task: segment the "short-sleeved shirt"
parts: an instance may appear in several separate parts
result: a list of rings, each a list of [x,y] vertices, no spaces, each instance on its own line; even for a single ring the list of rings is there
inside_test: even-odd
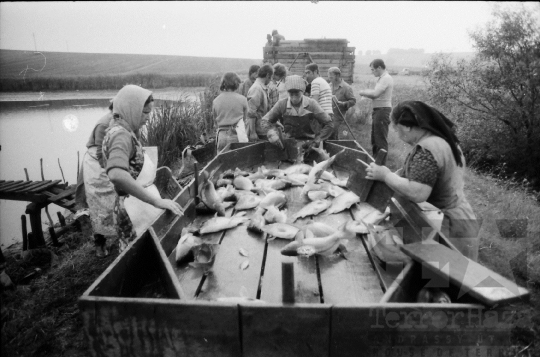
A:
[[[332,105],[332,92],[330,86],[326,80],[321,77],[316,77],[311,83],[311,89],[310,96],[313,98],[314,95],[319,95],[318,103],[327,114],[333,114]]]
[[[392,106],[391,101],[393,89],[393,79],[386,71],[378,80],[374,90],[382,89],[383,91],[381,95],[373,100],[373,108],[383,108],[387,107],[391,108]]]
[[[437,180],[440,171],[437,165],[437,163],[431,152],[427,149],[422,148],[415,151],[410,159],[409,169],[407,178],[412,181],[413,181],[427,185],[433,188]]]
[[[103,142],[103,156],[105,163],[105,169],[107,173],[113,168],[118,168],[128,172],[135,180],[141,171],[144,160],[144,154],[142,145],[132,132],[128,130],[121,124],[113,124],[108,130]]]
[[[97,147],[96,156],[102,168],[104,167],[102,155],[102,146],[103,140],[106,134],[106,130],[109,128],[109,124],[113,117],[112,112],[106,113],[106,115],[99,119],[90,136],[86,146],[88,148],[95,146]]]
[[[248,106],[247,99],[239,93],[231,92],[222,92],[219,96],[214,99],[212,109],[214,119],[218,128],[222,127],[235,125],[243,118]]]

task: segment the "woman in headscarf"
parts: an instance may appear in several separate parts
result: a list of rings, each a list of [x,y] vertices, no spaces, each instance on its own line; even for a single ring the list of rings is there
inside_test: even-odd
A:
[[[76,204],[77,210],[82,210],[88,208],[92,227],[97,257],[104,257],[108,255],[106,247],[106,236],[113,236],[116,234],[113,210],[116,197],[116,192],[105,171],[102,152],[102,144],[106,131],[113,116],[112,112],[113,104],[111,103],[109,107],[109,112],[100,119],[98,121],[94,127],[86,146],[88,149],[83,159],[82,165],[78,179],[76,191]]]
[[[158,209],[167,209],[178,215],[184,214],[179,204],[169,199],[163,199],[158,195],[152,193],[144,188],[148,186],[153,182],[142,182],[140,177],[155,175],[155,166],[144,151],[139,139],[139,131],[147,122],[153,107],[153,98],[151,92],[136,85],[127,85],[121,89],[113,100],[113,120],[108,128],[103,143],[103,153],[106,173],[113,184],[118,195],[114,208],[117,232],[121,251],[138,235],[126,207],[126,200],[131,196]],[[149,181],[154,181],[152,176]]]
[[[383,181],[396,192],[414,202],[422,202],[427,201],[442,211],[444,215],[442,227],[442,231],[462,254],[475,261],[478,257],[479,240],[478,235],[479,227],[472,209],[465,197],[463,189],[464,183],[463,179],[465,164],[465,160],[459,145],[458,139],[454,132],[454,124],[436,109],[420,101],[407,101],[396,104],[391,115],[392,125],[401,140],[412,146],[412,150],[407,157],[400,174],[393,173],[386,167],[371,163],[370,167],[366,169],[368,179]]]
[[[245,123],[248,107],[248,103],[246,97],[236,92],[241,81],[238,75],[232,72],[226,72],[222,78],[220,86],[221,94],[216,97],[213,102],[212,109],[213,117],[215,121],[217,129],[217,152],[220,152],[228,143],[238,143],[239,139],[237,129],[241,132],[245,133]]]

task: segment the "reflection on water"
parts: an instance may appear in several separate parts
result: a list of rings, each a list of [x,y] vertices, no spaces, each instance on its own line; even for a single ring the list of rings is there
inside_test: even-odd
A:
[[[63,178],[58,163],[59,159],[66,181],[70,184],[76,183],[77,173],[77,151],[79,152],[81,165],[86,148],[86,143],[95,124],[109,110],[104,106],[91,105],[87,106],[66,105],[61,107],[52,106],[15,108],[11,107],[3,107],[0,111],[0,180],[25,180],[24,168],[27,168],[30,180],[41,180],[40,163],[40,158],[43,158],[43,173],[46,180],[58,180]],[[24,214],[27,202],[0,200],[0,241],[3,247],[8,246],[14,242],[22,240],[20,216]],[[58,221],[56,212],[64,210],[58,206],[51,204],[49,210],[54,222]],[[45,214],[42,209],[42,222],[49,222]],[[27,218],[27,230],[31,231],[28,216]]]

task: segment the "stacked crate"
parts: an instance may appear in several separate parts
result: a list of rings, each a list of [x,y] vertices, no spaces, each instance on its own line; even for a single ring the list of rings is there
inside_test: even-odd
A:
[[[355,47],[348,47],[349,40],[343,39],[304,39],[303,41],[297,40],[285,41],[281,41],[279,46],[268,46],[263,48],[263,61],[273,64],[278,63],[284,64],[289,70],[289,75],[294,74],[302,76],[306,65],[313,62],[319,65],[320,75],[324,78],[328,80],[328,69],[331,67],[337,67],[341,69],[342,77],[350,85],[353,81],[353,75],[355,59]]]

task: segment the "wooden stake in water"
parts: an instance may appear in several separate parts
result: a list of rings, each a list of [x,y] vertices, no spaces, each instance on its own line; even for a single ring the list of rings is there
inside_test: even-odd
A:
[[[79,170],[80,172],[79,163],[79,151],[77,151],[77,183],[79,179]]]
[[[48,206],[45,206],[45,211],[49,221],[50,227],[53,227],[54,225],[54,223],[51,216],[48,210]],[[43,168],[43,160],[44,159],[40,158],[40,162],[41,172],[42,181],[45,181],[44,177]]]
[[[28,172],[26,168],[24,168],[25,173],[26,177],[26,181],[30,181],[29,178]]]
[[[59,158],[58,157],[58,162],[61,173],[64,183],[66,183],[62,168],[60,162]]]

